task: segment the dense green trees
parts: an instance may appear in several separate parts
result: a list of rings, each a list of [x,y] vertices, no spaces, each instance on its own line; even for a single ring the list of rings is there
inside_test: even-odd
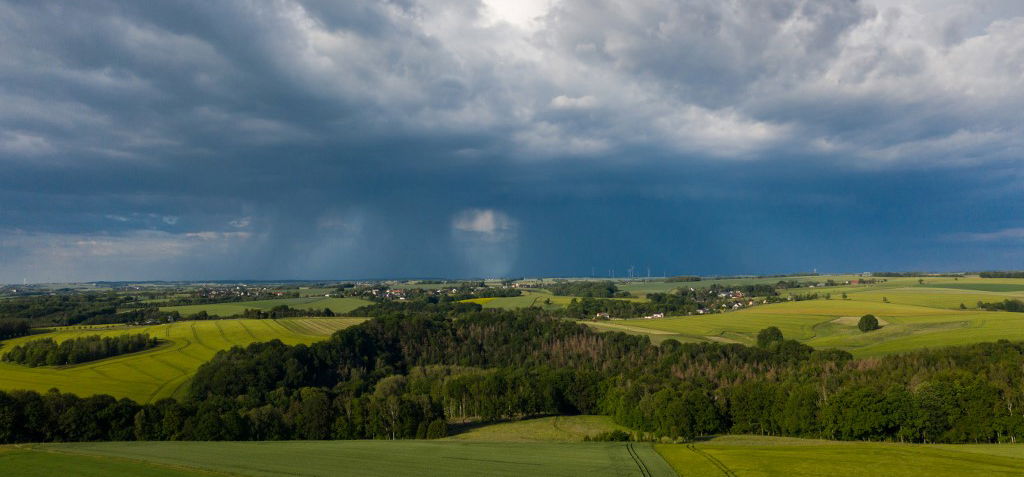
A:
[[[757,336],[757,345],[762,348],[766,348],[775,343],[783,341],[783,334],[779,328],[773,326],[761,330]]]
[[[117,307],[130,301],[131,298],[113,293],[88,293],[84,294],[63,294],[38,296],[16,297],[0,300],[0,316],[8,318],[26,319],[38,324],[49,325],[73,325],[116,315]]]
[[[292,308],[286,305],[278,305],[269,310],[253,309],[246,309],[238,316],[242,318],[259,319],[272,319],[294,317],[332,317],[336,314],[329,308],[325,308],[321,310],[315,309],[298,309]]]
[[[701,277],[697,276],[675,276],[664,279],[665,282],[696,282],[701,281]]]
[[[66,340],[58,344],[51,338],[38,339],[14,346],[3,356],[3,360],[32,367],[76,364],[139,351],[154,347],[159,344],[157,338],[152,338],[147,334],[126,334],[114,337],[87,336]]]
[[[574,281],[570,282],[563,282],[543,286],[557,296],[567,296],[609,298],[617,296],[622,296],[627,297],[631,295],[627,292],[620,292],[614,282],[610,281]]]
[[[498,311],[437,305],[414,312],[388,313],[315,344],[290,346],[276,341],[220,352],[197,372],[187,398],[144,405],[102,397],[83,399],[57,393],[0,393],[0,442],[109,439],[273,439],[432,438],[446,435],[448,422],[482,422],[544,415],[599,413],[652,437],[686,439],[722,432],[919,442],[981,442],[1014,441],[1024,434],[1024,343],[999,342],[858,360],[843,351],[819,350],[783,338],[777,330],[764,332],[759,348],[734,344],[665,342],[654,347],[646,337],[613,333],[597,334],[584,326],[553,318],[543,310]]]
[[[858,322],[858,329],[862,332],[867,332],[879,329],[880,327],[878,320],[874,315],[870,314],[866,314],[861,317]]]
[[[7,319],[3,320],[0,320],[0,340],[24,336],[29,334],[30,328],[29,321],[24,319]]]
[[[1024,278],[1024,271],[992,271],[990,272],[982,272],[978,274],[982,278]]]
[[[1006,311],[1011,312],[1024,313],[1024,301],[1016,299],[1007,299],[1002,302],[991,302],[993,303],[979,301],[977,304],[979,308],[991,311]]]
[[[682,314],[693,313],[702,305],[684,295],[659,293],[648,294],[649,302],[638,302],[615,299],[589,298],[573,299],[565,309],[558,312],[560,316],[580,319],[593,318],[598,313],[608,313],[611,317],[624,318],[647,316],[655,313],[672,314]]]

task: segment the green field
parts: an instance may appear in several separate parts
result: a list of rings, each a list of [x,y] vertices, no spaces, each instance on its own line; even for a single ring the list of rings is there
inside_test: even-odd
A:
[[[247,309],[269,310],[277,306],[285,305],[296,309],[321,310],[328,308],[337,314],[347,313],[361,306],[371,304],[371,302],[357,298],[314,296],[307,297],[263,300],[214,304],[161,307],[161,311],[176,311],[185,316],[205,311],[210,315],[229,316],[240,314]]]
[[[389,477],[399,475],[438,476],[603,476],[768,477],[893,477],[1018,476],[1024,468],[1024,445],[1000,444],[964,445],[930,445],[866,442],[848,442],[755,436],[723,436],[688,444],[529,442],[489,442],[477,440],[407,441],[184,442],[71,443],[0,446],[0,473],[29,477],[59,475],[92,476],[140,476],[169,477],[209,475],[278,476],[356,475]],[[546,431],[538,433],[538,442]]]
[[[894,291],[853,293],[850,300],[816,300],[756,306],[733,312],[649,320],[616,320],[608,322],[587,322],[590,326],[603,331],[621,331],[637,334],[648,334],[656,343],[671,338],[686,342],[711,341],[753,344],[758,331],[769,326],[777,326],[788,339],[796,339],[819,348],[833,347],[847,350],[859,356],[879,355],[920,349],[998,340],[1024,340],[1024,314],[1018,313],[976,311],[939,307],[943,303],[960,303],[960,298],[951,301],[944,295],[945,289],[936,294],[921,287],[921,294],[906,300],[928,302],[921,305],[895,303],[897,295]],[[856,327],[857,318],[868,313],[874,314],[884,323],[881,329],[863,334]],[[880,292],[890,298],[890,304],[869,298]]]
[[[524,308],[534,306],[543,307],[549,309],[555,309],[565,307],[571,301],[572,297],[562,296],[555,296],[550,291],[543,289],[527,289],[522,291],[522,295],[515,297],[499,297],[484,304],[484,308],[500,308],[507,309]],[[549,305],[544,302],[551,299],[551,304]]]
[[[543,289],[524,289],[521,296],[511,297],[501,297],[487,300],[486,302],[479,302],[478,299],[470,300],[480,303],[486,308],[500,308],[507,309],[524,308],[534,306],[552,310],[566,307],[574,299],[580,299],[580,297],[566,296],[557,296],[552,294],[549,290]],[[633,301],[646,301],[646,299],[641,297],[633,297],[631,298],[619,298],[620,300]],[[550,300],[550,305],[545,301]]]
[[[1018,476],[1024,474],[1024,445],[931,445],[861,442],[845,442],[748,436],[725,436],[690,445],[678,444],[660,444],[655,448],[682,476],[705,477],[735,476],[782,477],[842,476],[847,477],[897,477]]]
[[[58,342],[79,336],[147,333],[168,342],[151,350],[71,366],[30,368],[0,361],[0,389],[25,389],[43,392],[55,387],[63,391],[85,396],[97,394],[107,394],[117,397],[127,397],[143,403],[166,397],[181,397],[187,389],[187,384],[199,366],[210,360],[217,351],[251,343],[278,339],[288,344],[309,343],[324,339],[335,331],[363,321],[359,318],[297,318],[274,320],[250,320],[246,319],[190,321],[148,326],[105,325],[89,327],[61,328],[54,332],[3,341],[0,354],[10,347],[28,340],[50,337]]]
[[[970,282],[960,283],[959,281],[952,283],[941,283],[935,284],[927,283],[918,286],[941,288],[945,288],[994,292],[1024,292],[1024,284],[1012,283],[984,283]]]
[[[72,475],[79,476],[135,475],[152,476],[218,475],[267,476],[311,476],[344,475],[373,477],[416,476],[556,476],[609,477],[636,476],[667,477],[676,475],[650,444],[601,443],[445,442],[437,441],[370,441],[211,442],[149,442],[48,444],[0,447],[0,470],[7,475],[30,476]],[[641,473],[641,464],[648,473]]]

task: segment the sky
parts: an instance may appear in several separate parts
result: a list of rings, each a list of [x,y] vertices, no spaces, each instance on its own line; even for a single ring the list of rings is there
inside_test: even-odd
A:
[[[124,280],[311,279],[552,276],[699,275],[1024,269],[1024,3],[1017,0],[444,0],[88,1],[0,0],[0,283]]]

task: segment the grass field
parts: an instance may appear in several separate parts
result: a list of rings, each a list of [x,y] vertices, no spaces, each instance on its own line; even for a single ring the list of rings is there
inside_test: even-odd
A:
[[[549,290],[543,289],[524,289],[521,296],[513,297],[502,297],[491,299],[485,302],[479,302],[486,308],[502,308],[507,309],[524,308],[534,306],[541,307],[547,309],[557,309],[566,307],[574,299],[580,299],[579,297],[567,296],[557,296],[552,294]],[[634,301],[647,301],[641,297],[631,298],[621,298],[621,300]],[[481,299],[475,299],[471,301],[483,300]],[[550,299],[550,303],[546,302]]]
[[[514,442],[546,442],[550,441],[571,442],[582,442],[585,437],[615,430],[621,430],[628,431],[629,429],[615,424],[609,416],[583,415],[579,416],[560,416],[539,418],[495,424],[472,428],[448,438],[448,440],[468,441]]]
[[[928,445],[862,442],[840,442],[817,440],[744,436],[725,436],[690,445],[678,444],[658,444],[655,449],[683,476],[702,477],[736,476],[745,477],[809,477],[816,476],[873,477],[959,477],[1020,476],[1024,471],[1024,445]]]
[[[967,290],[972,290],[992,292],[1024,292],[1024,284],[1016,283],[987,283],[967,282],[961,283],[959,281],[952,283],[922,284],[918,286],[938,288],[945,288]]]
[[[372,304],[371,302],[357,298],[339,297],[311,296],[305,297],[226,303],[161,307],[161,311],[176,311],[185,317],[205,310],[209,314],[223,316],[231,316],[240,314],[246,309],[253,309],[268,310],[274,307],[284,305],[298,309],[321,310],[328,307],[336,314],[346,313],[364,305]]]
[[[112,475],[173,476],[197,475],[292,476],[346,475],[372,477],[414,476],[562,476],[605,477],[638,476],[667,477],[677,475],[649,444],[602,443],[445,442],[439,441],[372,441],[213,442],[150,442],[47,444],[0,448],[0,469],[8,475],[33,476],[71,475],[102,476]]]
[[[27,340],[50,337],[58,341],[86,335],[119,335],[129,333],[147,333],[168,342],[151,350],[72,366],[31,368],[0,361],[0,389],[26,389],[44,392],[53,387],[82,396],[97,394],[109,394],[116,397],[127,397],[143,403],[166,397],[180,397],[187,389],[187,383],[200,365],[210,360],[217,351],[234,346],[277,339],[289,344],[310,343],[324,339],[335,331],[363,321],[359,318],[297,318],[274,320],[248,320],[244,319],[197,321],[187,321],[151,326],[112,326],[79,327],[4,341],[0,354],[11,347]]]
[[[349,475],[390,477],[395,475],[440,476],[582,476],[789,477],[918,477],[986,477],[1019,476],[1024,468],[1024,445],[930,445],[866,442],[847,442],[754,436],[723,436],[690,444],[592,443],[449,440],[433,441],[148,442],[43,444],[0,447],[0,473],[30,477],[58,475],[175,477],[204,475],[291,476]]]
[[[596,329],[649,335],[655,343],[670,338],[686,342],[711,341],[753,344],[758,331],[769,326],[777,326],[788,339],[796,339],[818,348],[833,347],[847,350],[859,356],[879,355],[925,348],[990,341],[1001,339],[1024,340],[1024,314],[943,308],[938,306],[946,300],[943,290],[936,294],[921,288],[923,295],[911,300],[928,302],[931,306],[895,303],[893,291],[877,292],[889,297],[891,303],[882,303],[880,299],[858,299],[857,294],[850,294],[851,300],[816,300],[757,306],[734,312],[650,320],[617,320],[609,322],[587,323]],[[869,312],[887,323],[879,330],[863,334],[856,327],[856,318]]]

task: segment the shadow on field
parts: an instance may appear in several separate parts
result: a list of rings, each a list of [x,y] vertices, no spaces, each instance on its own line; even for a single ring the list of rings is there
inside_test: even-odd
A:
[[[448,436],[450,437],[469,432],[476,429],[502,423],[521,422],[550,417],[554,417],[559,415],[551,414],[553,415],[546,415],[532,416],[521,419],[506,419],[487,421],[478,421],[462,423],[448,423]]]

